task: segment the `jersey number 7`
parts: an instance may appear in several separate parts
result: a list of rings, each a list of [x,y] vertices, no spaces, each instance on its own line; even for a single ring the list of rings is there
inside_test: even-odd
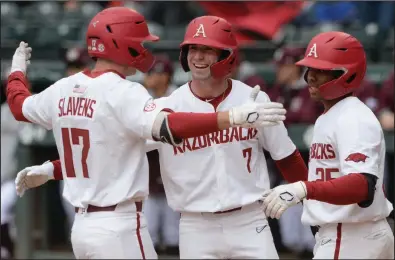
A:
[[[62,138],[64,151],[64,159],[66,171],[66,177],[76,177],[73,159],[72,149],[72,145],[82,145],[82,151],[81,162],[83,175],[85,178],[89,178],[88,169],[86,161],[88,156],[88,153],[90,148],[90,144],[89,131],[84,129],[74,128],[62,128],[61,130],[62,134]],[[82,142],[80,142],[80,137],[82,138]]]
[[[251,148],[247,148],[242,150],[243,154],[243,157],[246,158],[247,158],[247,169],[249,173],[251,173],[251,169],[250,165],[252,152],[252,148],[250,147]]]

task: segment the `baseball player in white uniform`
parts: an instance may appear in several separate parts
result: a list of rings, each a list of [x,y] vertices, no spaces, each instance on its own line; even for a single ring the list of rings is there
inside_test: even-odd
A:
[[[264,190],[269,189],[269,179],[263,149],[267,149],[275,160],[282,160],[289,156],[301,159],[293,170],[308,174],[303,161],[289,137],[283,123],[276,126],[253,129],[232,128],[207,135],[185,139],[180,147],[159,145],[158,149],[163,182],[169,206],[176,211],[181,213],[179,232],[180,239],[180,259],[222,259],[239,258],[272,259],[278,257],[269,226],[259,201]],[[235,68],[238,48],[231,26],[226,20],[213,16],[202,16],[191,21],[186,30],[184,40],[181,44],[180,61],[184,70],[191,73],[192,80],[181,86],[165,99],[171,110],[186,112],[203,112],[224,111],[247,101],[251,87],[239,81],[228,78]],[[257,99],[261,102],[270,102],[269,97],[263,92],[259,92]]]
[[[169,113],[163,103],[154,102],[143,85],[126,80],[125,76],[132,75],[138,70],[144,73],[153,65],[154,57],[141,43],[148,41],[157,41],[158,37],[150,34],[144,17],[135,11],[124,7],[114,7],[103,10],[94,17],[88,27],[86,37],[89,55],[96,60],[95,68],[91,71],[87,70],[62,79],[38,94],[32,96],[27,88],[26,70],[31,54],[31,48],[22,42],[14,54],[11,71],[7,86],[7,101],[16,120],[35,123],[53,131],[60,158],[61,165],[43,164],[50,169],[61,167],[62,171],[54,170],[54,176],[40,176],[35,181],[42,183],[50,179],[64,179],[65,185],[63,196],[75,207],[76,215],[71,234],[71,241],[76,258],[157,258],[156,254],[146,227],[144,216],[141,211],[143,199],[148,195],[148,164],[144,149],[146,139],[162,141],[176,146],[181,145],[184,138],[203,135],[237,126],[249,128],[264,125],[276,125],[285,118],[285,111],[280,103],[253,103],[258,92],[253,89],[251,97],[246,104],[215,113]],[[32,184],[24,178],[28,174],[34,174],[34,168],[29,168],[17,177],[23,181],[16,180],[19,195]]]
[[[191,138],[185,138],[180,146],[163,145],[158,142],[150,142],[147,146],[147,150],[158,148],[162,178],[169,206],[176,211],[181,212],[180,227],[180,255],[181,259],[206,258],[239,258],[272,259],[278,256],[267,220],[263,213],[260,200],[264,191],[270,188],[265,156],[263,149],[268,150],[287,180],[291,182],[301,178],[307,178],[307,168],[301,156],[287,134],[286,127],[281,123],[271,127],[246,128],[234,127]],[[252,88],[239,81],[228,78],[236,65],[238,47],[230,24],[222,18],[211,16],[203,16],[195,19],[189,24],[181,47],[180,62],[185,71],[191,71],[192,80],[176,90],[168,97],[158,99],[155,103],[165,103],[169,109],[179,112],[211,113],[217,111],[226,111],[245,103],[249,97]],[[263,103],[270,102],[269,97],[260,91],[256,99]],[[50,174],[42,166],[37,168],[44,176]]]
[[[286,209],[302,201],[304,206],[302,222],[318,228],[314,253],[314,259],[350,259],[354,258],[377,259],[394,259],[394,236],[386,219],[394,208],[386,198],[383,188],[383,177],[386,147],[383,132],[379,122],[371,110],[352,93],[359,87],[366,71],[366,59],[363,47],[359,41],[351,35],[341,32],[325,32],[314,37],[309,44],[304,58],[295,64],[309,68],[305,75],[312,99],[323,102],[326,111],[316,120],[310,153],[308,180],[279,186],[265,193],[264,206],[267,216],[279,218]]]

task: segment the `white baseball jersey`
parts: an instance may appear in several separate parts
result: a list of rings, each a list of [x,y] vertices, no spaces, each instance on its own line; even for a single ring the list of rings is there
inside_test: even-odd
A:
[[[321,180],[326,181],[353,173],[366,173],[374,175],[378,177],[373,203],[368,208],[362,208],[356,204],[340,206],[314,200],[305,200],[302,218],[303,223],[315,226],[330,223],[339,223],[373,221],[385,218],[389,215],[393,208],[392,204],[386,199],[382,186],[383,182],[385,155],[386,150],[384,136],[381,126],[373,112],[362,102],[357,97],[347,97],[337,103],[324,114],[319,117],[315,123],[312,144],[310,148],[309,167],[308,181],[312,181]],[[350,189],[357,189],[360,187],[350,187]]]
[[[212,212],[228,210],[252,203],[260,199],[263,192],[270,187],[268,172],[263,147],[269,152],[274,160],[280,160],[292,154],[296,148],[288,135],[286,128],[282,123],[277,126],[262,128],[258,130],[254,129],[244,129],[240,127],[234,127],[207,135],[186,139],[181,146],[176,147],[166,144],[159,144],[160,163],[162,178],[169,206],[175,211],[200,212]],[[168,97],[155,100],[156,104],[164,101],[169,108],[176,112],[186,112],[209,113],[215,112],[214,107],[210,104],[196,97],[191,91],[188,82],[176,90]],[[232,88],[229,94],[217,107],[217,111],[226,111],[233,107],[244,104],[248,99],[251,92],[251,87],[237,80],[232,80]],[[264,92],[260,92],[257,99],[261,102],[269,102],[269,97]]]
[[[152,139],[151,129],[156,116],[161,109],[151,102],[152,98],[142,85],[126,80],[111,71],[94,78],[81,72],[60,80],[39,94],[28,97],[23,104],[23,114],[29,120],[53,131],[62,166],[62,170],[65,184],[63,195],[74,207],[85,207],[89,204],[100,206],[110,206],[132,198],[145,198],[148,194],[148,164],[144,148],[146,139]]]

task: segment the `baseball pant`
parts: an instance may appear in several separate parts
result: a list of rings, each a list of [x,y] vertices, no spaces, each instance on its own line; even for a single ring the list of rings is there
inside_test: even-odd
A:
[[[196,213],[182,212],[180,222],[180,258],[183,259],[264,259],[279,259],[274,243],[271,231],[264,213],[261,207],[261,202],[255,202],[255,203],[242,207],[242,209],[226,213],[217,214],[213,213]]]
[[[136,211],[135,203],[129,203],[119,204],[114,211],[93,212],[89,213],[82,209],[79,209],[75,216],[75,218],[71,233],[71,240],[74,254],[77,259],[158,259],[148,231],[144,214]]]
[[[386,219],[373,222],[351,223],[328,224],[320,227],[318,232],[316,235],[316,244],[314,248],[314,259],[353,259],[357,258],[364,259],[394,259],[394,236],[390,227]]]
[[[179,240],[179,224],[180,214],[174,211],[168,206],[167,201],[165,195],[156,195],[150,194],[144,204],[144,213],[146,217],[149,232],[151,236],[153,242],[156,247],[161,243],[160,238],[162,238],[162,243],[166,246],[178,246]]]

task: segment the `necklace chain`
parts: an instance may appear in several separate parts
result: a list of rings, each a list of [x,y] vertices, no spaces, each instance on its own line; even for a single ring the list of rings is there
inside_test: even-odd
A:
[[[205,99],[205,102],[210,102],[220,96],[221,96],[220,94],[219,96],[209,99]],[[222,97],[221,101],[220,101],[221,103],[224,99],[224,96],[228,88],[228,85],[227,87],[222,94]]]

